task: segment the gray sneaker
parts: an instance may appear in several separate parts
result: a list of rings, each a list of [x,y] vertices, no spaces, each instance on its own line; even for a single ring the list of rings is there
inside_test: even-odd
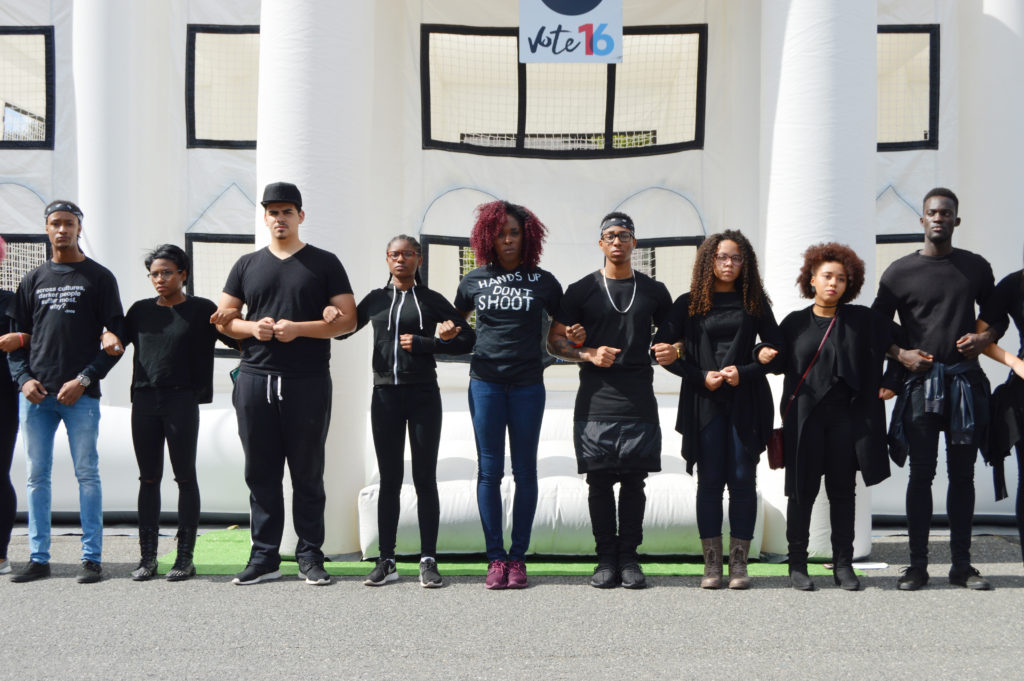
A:
[[[11,566],[9,560],[5,558],[5,559],[0,560],[0,574],[7,574],[11,572]]]
[[[77,583],[82,584],[86,584],[99,582],[102,578],[102,569],[101,564],[90,560],[83,560],[79,571],[76,578]]]
[[[321,586],[330,584],[332,580],[331,576],[324,568],[322,563],[314,560],[301,560],[299,563],[299,578],[305,579],[306,584]]]
[[[438,569],[436,560],[427,556],[421,560],[419,565],[420,581],[421,586],[425,588],[437,588],[443,586],[443,581]]]

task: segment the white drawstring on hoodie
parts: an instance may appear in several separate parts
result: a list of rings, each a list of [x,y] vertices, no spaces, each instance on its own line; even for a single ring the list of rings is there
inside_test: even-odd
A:
[[[398,385],[398,352],[400,345],[400,336],[398,332],[399,321],[401,310],[405,300],[406,291],[402,290],[402,298],[398,305],[398,309],[394,311],[395,330],[393,350],[393,383]],[[417,309],[419,320],[419,327],[422,332],[423,329],[423,322],[422,311],[415,293],[415,284],[411,290],[415,305]],[[394,308],[398,290],[397,287],[393,286],[393,295],[391,304],[388,315],[388,325],[387,329],[391,331],[392,312]]]

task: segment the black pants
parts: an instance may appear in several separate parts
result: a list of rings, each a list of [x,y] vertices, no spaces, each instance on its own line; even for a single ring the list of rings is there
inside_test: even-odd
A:
[[[165,441],[178,489],[178,524],[182,527],[194,527],[198,525],[200,509],[200,499],[196,470],[196,457],[199,426],[199,409],[194,391],[188,390],[156,389],[135,389],[131,417],[132,438],[140,475],[138,502],[139,526],[149,528],[158,527],[161,502],[160,488],[163,471]]]
[[[440,393],[436,382],[404,385],[379,385],[374,387],[371,403],[372,431],[380,479],[377,510],[380,556],[384,558],[394,558],[400,511],[400,495],[404,474],[404,458],[406,431],[408,432],[412,464],[412,475],[417,497],[417,513],[420,535],[421,555],[435,556],[439,521],[439,503],[436,474],[442,417]]]
[[[648,473],[644,471],[600,470],[587,473],[589,509],[599,562],[613,562],[617,560],[620,565],[637,560],[637,549],[643,540],[643,523],[646,500],[644,489]],[[613,488],[616,483],[620,483],[617,515]]]
[[[906,431],[909,443],[909,480],[906,496],[906,508],[909,538],[910,564],[915,567],[926,568],[928,564],[928,539],[933,511],[932,482],[936,473],[938,437],[940,431],[946,430],[948,422],[935,417],[920,422],[907,418]],[[963,569],[970,565],[971,536],[975,501],[974,472],[977,450],[974,445],[950,445],[947,438],[946,452],[948,483],[946,507],[950,530],[950,545],[953,569]]]
[[[1016,500],[1016,516],[1018,527],[1019,536],[1021,540],[1021,546],[1024,547],[1024,444],[1019,443],[1015,446],[1018,469],[1018,480]]]
[[[15,490],[10,479],[10,472],[18,430],[19,412],[18,391],[7,384],[0,393],[0,470],[3,474],[0,478],[0,559],[6,558],[11,533],[15,518],[17,504]],[[3,357],[0,361],[5,361]]]
[[[831,539],[833,559],[836,563],[848,565],[852,562],[855,520],[855,493],[857,462],[854,446],[853,425],[848,401],[821,402],[811,413],[803,427],[796,494],[789,497],[787,507],[787,535],[790,564],[806,564],[808,557],[809,531],[812,510],[823,475],[830,506]]]
[[[309,377],[268,376],[240,372],[233,391],[233,400],[238,420],[239,434],[245,455],[245,479],[250,491],[250,505],[252,545],[249,562],[274,570],[280,565],[280,550],[284,521],[284,507],[282,481],[287,461],[293,492],[292,515],[298,540],[295,553],[298,559],[323,560],[325,491],[323,479],[325,456],[325,443],[331,411],[332,385],[329,375]]]

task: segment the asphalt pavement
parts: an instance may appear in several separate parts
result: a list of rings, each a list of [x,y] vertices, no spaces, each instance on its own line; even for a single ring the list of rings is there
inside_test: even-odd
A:
[[[948,545],[941,531],[933,535],[930,586],[913,594],[896,590],[896,578],[907,559],[907,537],[898,533],[876,535],[870,559],[890,566],[867,572],[862,592],[844,592],[820,577],[815,593],[795,592],[784,578],[760,578],[748,592],[700,590],[697,578],[652,578],[646,591],[592,589],[584,578],[535,577],[523,591],[486,591],[480,577],[447,577],[444,589],[424,589],[411,577],[379,588],[364,587],[361,578],[336,578],[332,586],[312,587],[293,577],[248,587],[233,586],[229,577],[198,577],[183,583],[133,582],[128,576],[137,562],[137,538],[117,534],[105,536],[103,582],[80,586],[74,579],[80,547],[77,535],[54,536],[52,578],[19,585],[0,575],[0,610],[5,624],[0,654],[0,678],[23,679],[549,679],[1024,679],[1020,652],[1024,644],[1024,569],[1015,530],[1004,528],[974,538],[975,564],[996,588],[990,592],[974,592],[947,585]],[[22,529],[12,540],[10,555],[18,566],[27,558],[27,541]],[[173,539],[163,537],[160,553],[173,549]]]

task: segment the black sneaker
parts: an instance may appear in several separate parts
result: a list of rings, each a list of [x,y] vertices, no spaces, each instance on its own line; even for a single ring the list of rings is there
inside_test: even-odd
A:
[[[419,565],[420,581],[421,586],[425,588],[437,588],[443,586],[442,578],[437,567],[436,560],[427,556],[421,560]]]
[[[901,570],[901,575],[898,579],[897,585],[899,590],[913,591],[921,588],[927,585],[929,578],[928,573],[926,569],[913,566],[910,566]]]
[[[40,579],[49,577],[51,573],[50,565],[47,563],[42,563],[30,561],[23,569],[15,573],[10,579],[11,582],[16,582],[21,583],[34,581]]]
[[[948,580],[950,585],[968,588],[974,590],[991,590],[992,586],[980,573],[977,569],[972,566],[967,566],[966,568],[960,569],[951,569],[949,573]]]
[[[605,589],[616,588],[619,584],[619,572],[615,565],[606,563],[599,563],[595,569],[591,580],[590,585],[596,588]]]
[[[279,569],[271,569],[262,565],[249,563],[243,571],[237,574],[232,581],[234,585],[253,585],[265,581],[278,580],[281,576]]]
[[[299,561],[299,578],[305,579],[306,584],[321,586],[330,584],[332,579],[328,572],[325,570],[322,563],[311,559]]]
[[[620,579],[623,587],[629,589],[642,589],[647,586],[646,579],[641,567],[637,562],[631,562],[623,565],[620,570]]]
[[[398,574],[394,559],[388,558],[380,558],[373,569],[364,581],[364,585],[369,586],[380,586],[398,579]]]
[[[99,582],[102,578],[102,569],[101,564],[90,560],[83,560],[79,571],[76,578],[77,583],[82,584],[86,584]]]

